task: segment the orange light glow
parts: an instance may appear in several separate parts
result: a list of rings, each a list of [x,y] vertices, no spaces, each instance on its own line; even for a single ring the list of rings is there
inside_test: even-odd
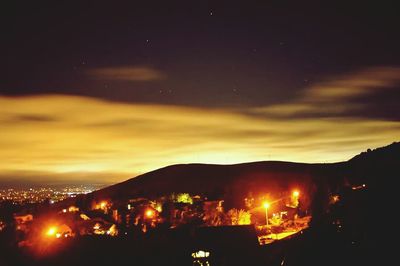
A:
[[[297,196],[298,198],[300,194],[298,190],[294,190],[296,191],[293,191],[292,196],[297,198]]]
[[[30,181],[39,175],[47,180],[74,180],[120,182],[140,173],[144,173],[171,164],[197,162],[219,164],[229,164],[265,160],[265,148],[272,159],[284,161],[314,162],[337,162],[351,157],[368,147],[378,147],[390,143],[399,136],[400,131],[399,122],[374,119],[343,119],[339,118],[325,119],[287,119],[294,113],[301,111],[320,114],[320,101],[343,99],[348,94],[340,89],[341,95],[332,94],[332,90],[339,86],[328,87],[316,86],[309,89],[304,95],[307,99],[294,99],[286,103],[256,108],[219,108],[193,107],[157,104],[122,103],[115,101],[105,101],[95,98],[76,96],[48,95],[12,97],[0,96],[0,121],[1,135],[0,164],[1,174],[0,179],[9,176],[19,176]],[[357,75],[354,82],[350,77],[349,84],[358,84],[360,76]],[[337,112],[337,106],[345,106],[335,102],[331,107]],[[352,92],[358,93],[364,90],[356,86]],[[101,156],[94,156],[99,150],[103,151]],[[35,121],[32,117],[42,118],[41,122]],[[371,129],[380,128],[379,133]],[[134,173],[131,165],[136,165]],[[28,142],[26,132],[30,133]],[[178,131],[180,138],[175,138]],[[321,149],[321,142],[326,146]],[[128,121],[139,121],[133,124]],[[147,121],[158,121],[153,124]],[[386,83],[382,80],[379,84]]]
[[[49,230],[46,231],[46,235],[49,236],[54,236],[56,234],[57,228],[55,227],[51,227],[47,229]]]
[[[149,218],[153,218],[155,213],[154,212],[153,210],[149,209],[145,212],[146,217]]]
[[[340,196],[338,195],[334,195],[334,197],[333,195],[331,199],[332,203],[336,203],[340,200]]]
[[[68,209],[69,212],[78,212],[79,210],[79,208],[74,206],[70,206]]]
[[[104,201],[100,203],[100,208],[104,209],[107,205],[107,202]]]
[[[264,208],[267,209],[270,207],[270,203],[266,202],[264,202],[263,205]]]

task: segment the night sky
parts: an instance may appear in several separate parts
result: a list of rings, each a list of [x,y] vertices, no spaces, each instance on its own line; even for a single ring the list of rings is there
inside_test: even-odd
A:
[[[388,2],[358,3],[291,1],[194,1],[15,1],[1,8],[0,142],[0,183],[15,182],[117,182],[147,171],[171,164],[196,162],[213,163],[234,163],[265,160],[282,160],[304,162],[332,162],[346,160],[368,148],[375,148],[399,140],[400,132],[400,19],[396,8]]]

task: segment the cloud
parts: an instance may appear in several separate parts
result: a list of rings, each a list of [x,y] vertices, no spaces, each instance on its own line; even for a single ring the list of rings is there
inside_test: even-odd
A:
[[[25,178],[34,178],[39,171],[58,180],[67,177],[78,179],[85,177],[93,182],[121,181],[131,176],[171,164],[196,162],[225,164],[265,160],[279,160],[305,162],[330,162],[346,160],[364,150],[388,144],[398,139],[400,132],[400,122],[375,119],[362,119],[354,117],[308,118],[298,118],[294,120],[289,118],[277,119],[273,116],[248,116],[249,109],[197,108],[161,105],[131,104],[106,101],[87,97],[52,95],[44,95],[32,97],[0,97],[0,117],[52,117],[50,122],[38,122],[34,119],[24,119],[14,120],[0,119],[0,179],[8,174],[15,176],[22,172]],[[288,109],[303,107],[293,105]]]
[[[333,77],[326,81],[320,82],[304,90],[303,94],[299,98],[287,103],[273,105],[254,109],[254,114],[281,117],[314,117],[327,117],[363,115],[363,111],[366,111],[373,100],[365,100],[369,97],[372,98],[377,95],[384,93],[400,85],[400,68],[392,67],[375,67],[344,75]],[[360,97],[364,101],[357,101]],[[370,115],[372,113],[366,112],[364,114]],[[386,104],[381,102],[382,107]]]
[[[111,67],[99,68],[93,69],[88,71],[88,75],[93,78],[101,80],[114,81],[153,81],[167,78],[165,74],[153,68],[141,66],[126,66],[124,67]]]
[[[23,115],[25,114],[21,114],[14,117],[11,117],[11,120],[13,120],[16,122],[22,121],[33,122],[51,122],[56,120],[53,117],[45,115],[35,115],[29,114]]]

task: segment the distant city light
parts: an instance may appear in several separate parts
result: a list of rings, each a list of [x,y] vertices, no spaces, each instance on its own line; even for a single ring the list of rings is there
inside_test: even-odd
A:
[[[70,197],[74,197],[79,194],[85,194],[90,192],[93,190],[83,186],[66,186],[64,187],[46,187],[19,189],[0,189],[0,202],[3,201],[10,200],[17,204],[34,203],[48,202],[49,204],[53,204],[56,202],[58,202]]]

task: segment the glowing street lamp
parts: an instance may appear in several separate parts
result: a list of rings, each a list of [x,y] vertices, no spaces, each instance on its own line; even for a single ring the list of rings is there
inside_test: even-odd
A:
[[[56,234],[57,228],[55,227],[51,227],[47,229],[49,230],[46,231],[46,235],[49,236],[54,236]]]
[[[298,190],[294,190],[292,193],[291,199],[291,203],[292,207],[293,207],[297,208],[299,204],[299,198],[300,192]]]
[[[266,219],[266,226],[268,230],[268,209],[270,206],[271,205],[267,202],[264,202],[263,205],[264,209],[265,207]]]
[[[149,209],[145,212],[146,217],[149,218],[153,218],[155,213],[154,212],[153,210]]]

